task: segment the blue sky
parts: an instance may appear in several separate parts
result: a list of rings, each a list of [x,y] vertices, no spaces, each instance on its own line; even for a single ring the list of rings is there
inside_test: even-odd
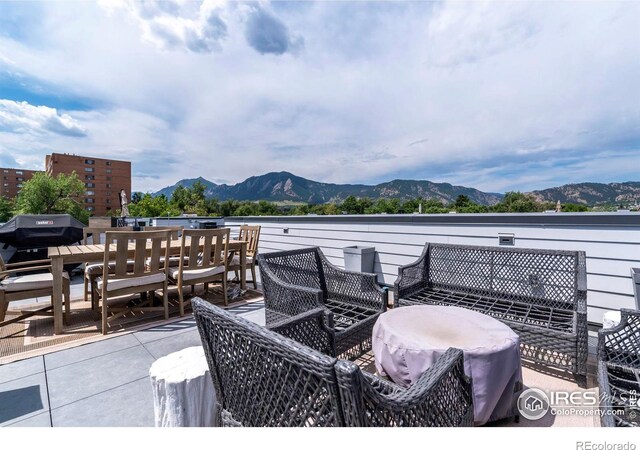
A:
[[[488,191],[530,190],[583,181],[606,182],[640,180],[640,4],[635,2],[401,2],[246,2],[192,1],[0,2],[0,165],[42,169],[47,152],[64,152],[132,160],[134,190],[154,191],[180,179],[201,176],[215,182],[237,183],[252,175],[284,170],[315,180],[338,183],[375,183],[398,178],[421,179],[465,185]]]

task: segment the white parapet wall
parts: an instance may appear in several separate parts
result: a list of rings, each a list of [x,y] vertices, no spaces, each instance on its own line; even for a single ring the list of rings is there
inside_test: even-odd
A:
[[[262,225],[259,252],[266,252],[319,246],[332,263],[344,267],[343,247],[354,245],[372,246],[376,249],[375,270],[381,283],[393,286],[399,266],[412,262],[421,254],[425,242],[497,246],[501,237],[513,237],[513,247],[547,249],[582,250],[586,252],[588,281],[588,318],[591,323],[602,323],[602,316],[606,311],[624,308],[635,308],[634,289],[631,273],[631,267],[640,267],[640,213],[528,213],[524,214],[486,214],[315,216],[233,217],[225,218],[225,224],[232,228],[232,235],[240,224]]]

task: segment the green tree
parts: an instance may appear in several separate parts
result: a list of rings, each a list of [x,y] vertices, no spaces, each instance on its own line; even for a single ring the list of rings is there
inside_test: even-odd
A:
[[[520,212],[539,212],[543,210],[543,205],[537,201],[533,195],[519,192],[507,192],[501,201],[490,209],[495,212],[511,212],[515,213]]]
[[[79,197],[84,194],[84,185],[74,172],[70,175],[60,174],[54,178],[42,172],[34,173],[32,178],[24,183],[21,191],[16,201],[16,214],[70,214],[86,224],[90,215],[79,201]]]
[[[12,218],[13,216],[14,203],[12,200],[5,197],[0,197],[0,222],[6,222]]]
[[[173,216],[180,215],[180,211],[173,205],[169,202],[165,195],[162,195],[154,197],[149,193],[142,195],[142,196],[138,202],[129,204],[129,212],[132,217],[150,217]]]
[[[590,209],[585,205],[572,203],[565,203],[567,204],[562,204],[562,212],[586,212]]]

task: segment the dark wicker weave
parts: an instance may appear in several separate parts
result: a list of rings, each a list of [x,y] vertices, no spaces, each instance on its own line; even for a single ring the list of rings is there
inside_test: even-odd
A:
[[[613,328],[600,330],[598,337],[598,381],[600,390],[602,411],[601,422],[603,426],[638,426],[640,422],[640,351],[640,311],[635,310],[621,309],[621,322]]]
[[[471,426],[473,422],[473,410],[471,382],[464,374],[462,350],[450,349],[411,388],[402,388],[362,372],[355,363],[336,359],[194,297],[192,305],[217,397],[217,420],[223,426]],[[315,335],[324,333],[321,323],[325,311],[317,310],[306,314],[304,318],[291,319],[291,327],[299,327],[301,320],[309,322],[311,327],[320,325]],[[283,322],[279,326],[285,334],[287,325]]]
[[[456,306],[475,310],[499,319],[519,334],[521,341],[521,355],[525,359],[568,370],[581,377],[580,382],[585,383],[587,352],[586,267],[584,251],[560,251],[516,248],[486,247],[427,243],[421,256],[415,263],[399,268],[399,275],[395,285],[395,306],[426,304]]]
[[[331,355],[346,359],[356,358],[371,349],[372,329],[380,313],[386,311],[387,291],[378,285],[374,274],[346,271],[333,266],[326,258],[318,247],[297,250],[259,254],[257,258],[264,292],[266,321],[267,327],[271,327],[284,320],[316,308],[325,308],[332,313],[335,349]]]

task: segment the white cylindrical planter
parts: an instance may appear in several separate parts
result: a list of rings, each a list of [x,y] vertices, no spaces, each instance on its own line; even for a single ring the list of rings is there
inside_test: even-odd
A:
[[[216,396],[203,348],[199,346],[187,348],[160,358],[153,363],[149,371],[153,393],[155,422],[156,427],[195,427],[216,426],[214,422],[216,402]]]

